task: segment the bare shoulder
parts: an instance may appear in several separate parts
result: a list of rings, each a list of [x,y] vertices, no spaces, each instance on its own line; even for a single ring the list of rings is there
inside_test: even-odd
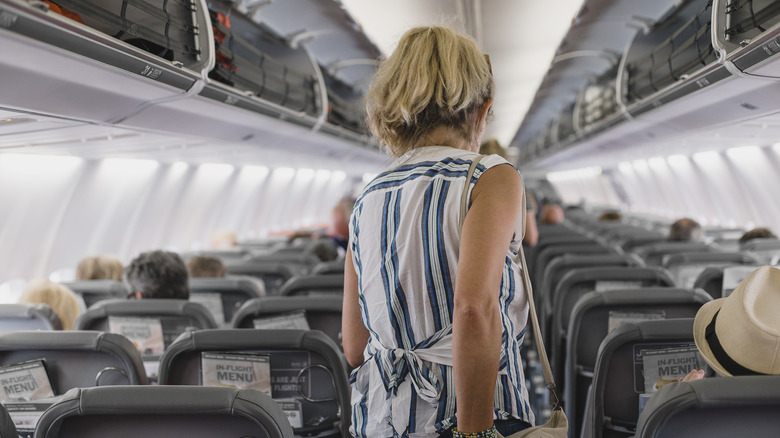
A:
[[[494,166],[487,170],[479,178],[472,192],[472,199],[477,199],[483,193],[500,194],[505,197],[517,195],[522,191],[522,178],[516,169],[508,163]]]

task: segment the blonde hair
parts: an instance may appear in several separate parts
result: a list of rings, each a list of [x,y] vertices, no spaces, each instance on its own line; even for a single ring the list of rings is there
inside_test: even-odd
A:
[[[112,256],[104,255],[88,257],[81,260],[77,266],[76,275],[77,280],[97,280],[102,279],[121,280],[124,268],[120,260]]]
[[[63,285],[46,280],[41,279],[31,281],[27,284],[18,300],[18,303],[44,304],[49,306],[58,316],[62,324],[63,330],[72,330],[80,311],[77,299],[72,291]]]
[[[427,133],[440,125],[458,129],[472,142],[476,141],[476,122],[469,123],[480,107],[493,97],[494,84],[488,61],[472,39],[446,27],[432,26],[412,28],[402,36],[396,49],[390,57],[381,64],[374,76],[371,88],[367,94],[367,120],[369,127],[381,144],[389,149],[395,156],[400,156],[417,146]]]

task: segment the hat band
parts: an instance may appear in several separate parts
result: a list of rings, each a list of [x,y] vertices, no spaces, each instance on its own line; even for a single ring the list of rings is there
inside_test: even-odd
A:
[[[713,317],[712,321],[707,327],[705,331],[705,338],[711,350],[714,357],[717,361],[726,371],[735,376],[742,375],[765,375],[765,374],[753,371],[739,364],[729,356],[723,348],[717,336],[715,329],[715,325],[719,310],[717,311]]]

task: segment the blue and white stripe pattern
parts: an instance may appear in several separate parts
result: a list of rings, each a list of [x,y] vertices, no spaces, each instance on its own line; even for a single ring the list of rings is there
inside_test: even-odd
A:
[[[371,334],[364,354],[365,362],[352,373],[352,434],[359,437],[438,437],[438,432],[449,428],[455,423],[455,398],[451,343],[454,290],[459,246],[459,218],[460,198],[466,183],[471,187],[489,167],[508,162],[495,155],[484,157],[478,166],[471,181],[464,180],[475,154],[458,149],[431,146],[418,149],[400,159],[366,186],[356,203],[350,226],[350,242],[358,283],[362,320]],[[520,356],[527,317],[527,306],[515,258],[522,235],[522,220],[516,226],[516,240],[510,245],[497,297],[499,301],[503,329],[500,371],[496,384],[495,419],[519,418],[533,424]]]

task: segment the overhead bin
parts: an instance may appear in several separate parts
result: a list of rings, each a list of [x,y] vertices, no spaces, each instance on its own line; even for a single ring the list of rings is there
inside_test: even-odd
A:
[[[207,6],[204,0],[131,0],[116,2],[105,0],[56,0],[50,3],[19,0],[0,0],[0,62],[0,75],[5,83],[16,85],[0,89],[0,106],[21,113],[31,113],[102,125],[112,125],[161,133],[222,140],[266,144],[271,134],[282,133],[282,138],[301,138],[301,144],[332,144],[334,139],[376,150],[378,146],[366,134],[362,121],[362,89],[351,85],[342,87],[337,80],[325,82],[320,63],[305,44],[297,44],[278,35],[263,23],[237,10],[234,3],[213,1]],[[220,13],[231,16],[229,20],[220,20]]]
[[[538,91],[535,103],[523,123],[513,143],[519,141],[521,161],[546,165],[582,157],[592,150],[607,151],[675,138],[684,132],[757,118],[780,110],[780,91],[775,80],[780,78],[780,3],[776,0],[691,0],[676,3],[674,7],[653,21],[644,18],[624,51],[617,68],[609,70],[580,87],[572,116],[577,136],[558,136],[551,141],[547,126],[568,116],[566,108],[554,116],[536,109],[556,105],[547,92],[558,85],[555,79],[545,81]],[[567,96],[555,96],[558,108],[565,108]],[[587,31],[580,26],[569,30],[569,34],[582,35]],[[579,50],[598,52],[599,47],[585,47]],[[552,64],[550,77],[555,78],[557,64]],[[626,15],[627,20],[638,19],[633,15]]]
[[[773,0],[716,0],[713,18],[713,26],[714,34],[713,45],[723,58],[740,72],[758,76],[780,78],[780,66],[766,66],[763,62],[780,52],[780,41],[777,30],[780,23],[780,2]]]
[[[625,82],[624,92],[619,98],[627,105],[640,101],[677,82],[685,79],[690,75],[703,67],[717,62],[717,57],[711,43],[711,30],[712,0],[687,1],[668,17],[653,25],[648,33],[638,32],[624,55],[622,77]]]

